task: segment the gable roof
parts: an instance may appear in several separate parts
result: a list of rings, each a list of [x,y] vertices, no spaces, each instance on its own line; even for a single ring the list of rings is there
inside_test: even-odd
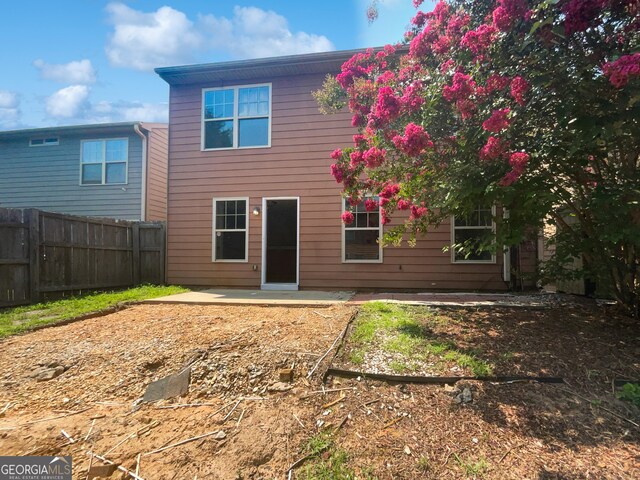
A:
[[[202,64],[156,68],[155,72],[164,80],[171,85],[180,85],[196,83],[206,83],[223,82],[229,80],[247,80],[253,78],[283,76],[296,74],[330,73],[339,71],[342,64],[356,53],[363,52],[364,49],[335,51],[293,55]],[[381,49],[376,47],[375,51]]]

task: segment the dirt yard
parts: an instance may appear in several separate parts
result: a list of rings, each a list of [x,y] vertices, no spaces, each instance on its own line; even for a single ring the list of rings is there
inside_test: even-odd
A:
[[[600,310],[561,309],[532,312],[513,310],[459,312],[467,327],[453,326],[450,335],[468,334],[465,341],[475,343],[497,359],[493,364],[500,374],[529,373],[565,376],[569,385],[465,383],[456,388],[469,388],[473,400],[457,404],[451,387],[416,385],[388,385],[377,381],[330,379],[323,387],[319,374],[305,381],[306,374],[331,345],[355,312],[355,307],[303,308],[223,306],[139,305],[105,316],[0,340],[0,455],[73,455],[74,479],[85,479],[90,462],[89,451],[106,457],[147,479],[285,479],[290,465],[312,452],[317,453],[297,466],[290,478],[349,478],[410,479],[433,478],[622,479],[640,478],[640,434],[638,409],[613,397],[610,380],[615,377],[640,378],[638,326]],[[138,402],[149,383],[192,364],[190,393],[178,399],[143,405]],[[294,366],[295,379],[292,385],[278,383],[278,370]],[[155,453],[149,453],[204,434],[212,435]],[[34,377],[58,368],[54,379],[39,381]],[[129,478],[119,471],[110,478]]]

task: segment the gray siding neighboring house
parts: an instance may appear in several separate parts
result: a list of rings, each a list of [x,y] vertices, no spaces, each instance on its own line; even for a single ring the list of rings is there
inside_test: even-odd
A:
[[[76,215],[134,220],[166,220],[166,182],[163,190],[162,178],[166,179],[167,158],[161,154],[166,151],[167,125],[136,122],[43,128],[0,132],[0,207],[15,208],[37,208],[43,210]]]

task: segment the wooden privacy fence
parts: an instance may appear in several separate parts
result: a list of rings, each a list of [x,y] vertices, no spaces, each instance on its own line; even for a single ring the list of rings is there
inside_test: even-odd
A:
[[[32,303],[45,299],[78,293],[87,290],[128,287],[144,283],[161,284],[165,283],[165,251],[166,233],[165,224],[161,222],[135,222],[74,216],[41,211],[34,209],[12,209],[0,208],[0,307]]]

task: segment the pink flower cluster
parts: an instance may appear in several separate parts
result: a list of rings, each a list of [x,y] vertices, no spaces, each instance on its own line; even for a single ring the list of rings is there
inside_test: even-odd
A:
[[[430,139],[430,137],[422,126],[412,123],[408,123],[405,129],[404,136],[397,135],[392,139],[395,146],[404,153],[410,156],[417,156],[423,152],[426,148],[433,147],[433,143]]]
[[[384,86],[379,89],[377,101],[373,113],[376,118],[381,122],[386,123],[393,120],[399,116],[402,104],[400,98],[396,96],[392,88],[388,86]]]
[[[529,10],[528,5],[526,0],[498,0],[498,7],[493,12],[492,16],[494,25],[501,31],[509,31],[513,24],[517,21],[525,17],[525,16]]]
[[[409,209],[411,205],[410,202],[404,199],[400,199],[397,203],[397,208],[400,210],[405,210]]]
[[[529,161],[530,157],[527,153],[521,152],[511,153],[509,160],[509,163],[512,169],[512,170],[505,175],[499,182],[501,186],[507,186],[511,185],[520,178],[520,177],[524,172]]]
[[[402,107],[406,112],[411,113],[417,111],[424,102],[424,99],[421,94],[422,90],[422,83],[419,81],[415,81],[406,87],[401,98]]]
[[[453,77],[451,86],[445,85],[443,89],[443,96],[447,101],[461,100],[465,100],[475,93],[476,84],[470,75],[464,74],[460,72],[456,72]]]
[[[365,210],[368,212],[376,211],[379,207],[379,203],[376,201],[372,199],[366,199],[364,203],[365,207]]]
[[[501,139],[490,135],[486,144],[482,148],[479,153],[480,159],[484,161],[489,161],[498,159],[502,157],[505,153],[508,147],[508,143]]]
[[[476,55],[481,55],[486,52],[495,38],[498,31],[496,27],[492,25],[482,24],[477,29],[468,31],[462,38],[460,45],[467,48]]]
[[[584,31],[592,25],[600,13],[603,8],[608,2],[607,0],[569,0],[562,3],[562,12],[564,15],[564,28],[567,35],[577,32]]]
[[[525,104],[524,95],[528,92],[529,88],[529,84],[522,76],[517,76],[512,79],[510,87],[510,92],[512,96],[519,105],[524,106]]]
[[[504,109],[494,110],[489,118],[483,122],[482,126],[484,130],[497,133],[509,127],[510,122],[508,116],[511,110],[505,107]]]
[[[622,88],[629,82],[630,78],[636,77],[640,75],[640,53],[635,53],[630,55],[625,55],[612,62],[605,63],[602,68],[604,74],[608,77],[611,84],[617,88]]]
[[[412,205],[411,205],[410,209],[411,213],[409,219],[410,220],[412,221],[417,220],[422,217],[428,213],[428,210],[424,204],[422,202],[420,206]]]
[[[344,211],[341,216],[342,222],[348,225],[354,222],[354,216],[352,212],[350,211]]]
[[[337,183],[341,183],[343,181],[344,177],[344,173],[342,169],[336,164],[331,164],[330,169],[331,174],[335,179]]]
[[[375,168],[380,166],[384,162],[386,154],[386,149],[378,149],[377,147],[373,147],[368,150],[364,152],[362,157],[368,168]]]
[[[388,200],[398,194],[400,190],[400,185],[396,184],[388,184],[383,187],[384,188],[380,191],[379,196],[381,199],[386,199],[388,204]],[[380,202],[381,206],[383,204],[382,200]]]
[[[336,79],[342,88],[346,89],[353,85],[354,80],[357,78],[365,77],[371,73],[376,65],[373,62],[373,49],[367,49],[367,51],[363,53],[357,53],[348,60],[344,62],[341,69],[341,73],[336,76]]]

